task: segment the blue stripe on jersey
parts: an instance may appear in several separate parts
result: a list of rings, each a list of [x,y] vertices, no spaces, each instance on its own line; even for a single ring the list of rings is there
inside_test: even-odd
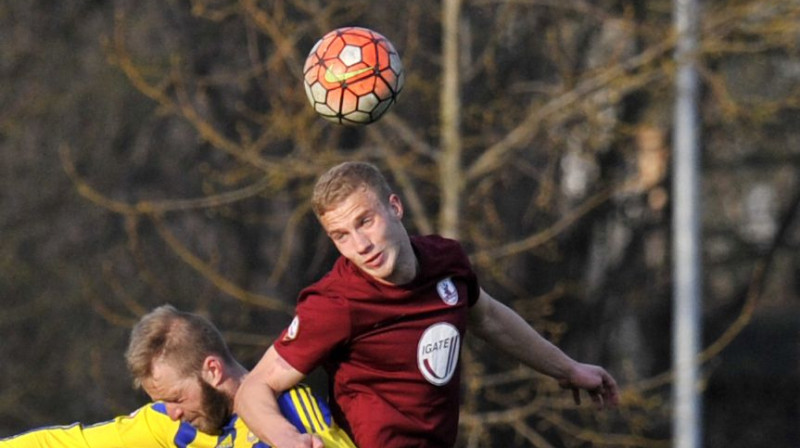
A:
[[[168,415],[167,411],[166,406],[163,402],[157,402],[151,405],[152,409],[156,411],[165,415]]]
[[[307,397],[312,407],[311,413],[312,411],[317,417],[322,418],[322,422],[319,423],[323,425],[322,431],[332,424],[332,418],[330,410],[326,404],[314,394],[308,386],[304,386],[297,389],[299,394],[301,390]]]
[[[228,421],[223,427],[222,430],[225,431],[234,428],[237,420],[239,419],[238,415],[234,414],[233,414]]]
[[[226,446],[233,447],[237,436],[237,430],[231,426],[227,426],[222,429],[222,433],[218,436],[216,444],[217,448],[223,445],[222,444],[229,436],[230,444]]]
[[[177,448],[185,448],[191,443],[195,440],[197,433],[197,429],[185,422],[181,422],[178,430],[175,436],[174,442]]]
[[[277,401],[282,414],[291,423],[302,433],[306,433],[307,432],[299,414],[299,410],[295,407],[290,394],[289,391],[285,391],[278,396]]]
[[[300,403],[301,409],[304,414],[306,419],[311,427],[311,432],[318,432],[321,428],[317,428],[318,424],[317,420],[312,414],[313,410],[308,410],[306,403],[303,399],[302,401],[301,393],[302,389],[298,389],[298,400]]]

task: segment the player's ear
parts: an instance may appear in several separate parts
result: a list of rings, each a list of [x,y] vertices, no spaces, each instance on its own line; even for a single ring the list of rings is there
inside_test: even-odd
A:
[[[222,361],[217,357],[209,354],[203,361],[201,371],[201,378],[211,386],[216,386],[221,383],[224,378],[224,367]]]
[[[395,216],[400,220],[403,216],[404,211],[402,203],[398,195],[392,193],[389,197],[389,208]]]

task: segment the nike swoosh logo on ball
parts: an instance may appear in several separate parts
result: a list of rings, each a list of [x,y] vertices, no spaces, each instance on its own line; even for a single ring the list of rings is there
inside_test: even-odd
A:
[[[324,80],[329,83],[342,82],[346,81],[352,78],[374,69],[374,67],[368,67],[361,69],[341,74],[337,74],[332,71],[330,66],[325,70]]]

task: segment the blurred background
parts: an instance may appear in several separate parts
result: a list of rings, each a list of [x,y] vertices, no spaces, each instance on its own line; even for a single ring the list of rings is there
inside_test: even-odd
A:
[[[462,240],[486,289],[513,308],[574,358],[606,366],[622,385],[622,403],[617,410],[599,413],[589,406],[576,407],[558,385],[468,339],[464,349],[463,398],[459,446],[579,447],[592,446],[661,447],[670,446],[671,328],[671,141],[675,70],[671,0],[509,1],[124,0],[1,1],[0,13],[0,437],[43,425],[101,421],[136,409],[147,397],[133,389],[123,361],[129,328],[141,314],[163,302],[204,314],[221,328],[241,363],[250,368],[291,318],[296,293],[326,272],[337,255],[314,219],[308,201],[315,176],[345,159],[370,160],[386,171],[406,204],[406,224],[416,233],[441,233]],[[704,447],[800,447],[800,94],[800,0],[715,0],[702,2],[699,55],[702,174],[703,335],[701,361]],[[302,86],[302,63],[314,43],[329,30],[346,25],[368,26],[394,43],[406,68],[406,84],[397,104],[377,124],[348,129],[319,119],[308,104]]]

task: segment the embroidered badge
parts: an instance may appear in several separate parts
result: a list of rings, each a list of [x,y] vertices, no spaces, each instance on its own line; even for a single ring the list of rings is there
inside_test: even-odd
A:
[[[437,291],[442,300],[448,305],[453,306],[459,301],[458,292],[453,282],[450,277],[449,277],[437,283]]]
[[[216,448],[233,448],[233,439],[232,435],[229,435],[226,437],[220,442],[216,445]]]
[[[449,323],[441,322],[427,328],[420,338],[418,345],[418,367],[424,378],[433,385],[439,386],[448,384],[457,368],[460,350],[460,334],[456,327]]]
[[[298,316],[295,316],[288,327],[282,341],[291,341],[296,338],[299,331],[299,326],[300,322]]]

